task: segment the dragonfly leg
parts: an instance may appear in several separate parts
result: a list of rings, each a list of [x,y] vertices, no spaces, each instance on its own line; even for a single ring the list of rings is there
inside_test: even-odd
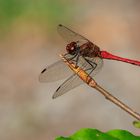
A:
[[[76,58],[77,54],[75,54],[75,55],[69,58],[68,57],[68,61],[72,61],[70,60],[75,61],[77,61],[73,59]]]
[[[80,55],[78,52],[76,60],[76,66],[78,66],[78,63]]]
[[[89,60],[84,57],[85,60],[91,67],[85,70],[86,71],[91,70],[88,75],[89,76],[97,66],[98,65],[94,62]]]
[[[74,55],[67,59],[69,61],[77,62],[76,63],[76,67],[78,64],[78,62],[80,55],[79,51],[80,53],[80,49],[78,48]],[[65,56],[69,55],[70,54],[65,54]]]

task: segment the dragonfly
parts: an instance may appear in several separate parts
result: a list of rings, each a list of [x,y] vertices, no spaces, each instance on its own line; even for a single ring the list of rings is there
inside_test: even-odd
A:
[[[71,61],[77,66],[84,70],[89,76],[93,77],[102,69],[103,65],[103,59],[106,59],[120,61],[138,66],[140,66],[140,61],[130,59],[117,56],[110,53],[106,51],[100,49],[97,45],[78,33],[77,33],[65,26],[61,24],[59,24],[57,28],[57,30],[61,37],[67,42],[65,58],[69,61]],[[59,60],[54,63],[48,66],[43,69],[39,76],[39,81],[42,82],[53,82],[64,79],[64,78],[69,77],[57,88],[52,97],[54,99],[64,94],[80,85],[84,83],[79,77],[76,73],[72,72],[69,68],[63,61],[64,60]]]

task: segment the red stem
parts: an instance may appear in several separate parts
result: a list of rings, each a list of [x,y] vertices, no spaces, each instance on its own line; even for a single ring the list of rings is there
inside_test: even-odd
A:
[[[105,51],[101,51],[101,57],[104,59],[108,59],[120,61],[124,62],[135,65],[140,66],[140,61],[134,60],[129,59],[120,57],[118,56],[116,56]]]

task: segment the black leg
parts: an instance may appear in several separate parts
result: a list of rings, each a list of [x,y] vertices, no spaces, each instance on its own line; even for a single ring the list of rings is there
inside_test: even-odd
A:
[[[71,61],[76,62],[76,67],[78,64],[79,59],[80,55],[80,52],[79,54],[80,50],[81,49],[77,49],[77,50],[74,55],[70,58],[67,60]],[[74,59],[75,58],[77,59]]]
[[[88,75],[90,75],[97,66],[98,65],[94,62],[89,60],[84,57],[83,57],[87,63],[92,67],[85,70],[86,71],[91,70]]]
[[[80,55],[78,52],[76,60],[76,66],[78,66],[78,63]]]
[[[74,55],[69,58],[67,58],[67,55],[71,55],[67,53],[66,55],[65,53],[65,57],[66,57],[68,61],[72,61],[70,60],[75,61],[74,58],[78,55],[76,54]]]

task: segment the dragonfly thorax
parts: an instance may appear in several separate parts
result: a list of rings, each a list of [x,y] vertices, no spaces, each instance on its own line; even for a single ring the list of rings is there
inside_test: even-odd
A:
[[[72,42],[70,43],[66,46],[66,50],[69,54],[74,55],[76,54],[78,47],[77,48],[77,43],[76,42]]]
[[[96,57],[100,57],[100,48],[96,45],[91,42],[86,42],[86,43],[80,46],[80,55],[84,57],[93,57],[91,58]]]

